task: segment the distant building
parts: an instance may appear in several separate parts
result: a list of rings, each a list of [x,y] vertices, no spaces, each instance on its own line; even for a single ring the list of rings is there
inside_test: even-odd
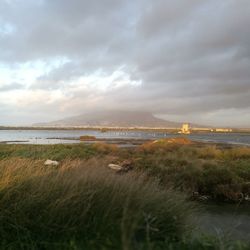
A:
[[[190,131],[190,127],[188,123],[184,123],[182,126],[181,131],[179,131],[179,133],[184,134],[190,134],[191,132]]]
[[[226,128],[216,128],[215,131],[218,132],[232,132],[232,129]]]

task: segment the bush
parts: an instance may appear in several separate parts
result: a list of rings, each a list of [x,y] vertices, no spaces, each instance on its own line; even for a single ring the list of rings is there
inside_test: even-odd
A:
[[[225,151],[224,155],[225,159],[233,160],[242,159],[250,159],[250,148],[248,147],[236,147],[234,148],[233,148],[229,150]]]
[[[188,139],[184,138],[167,138],[165,139],[161,139],[151,142],[143,143],[145,144],[141,145],[138,149],[139,152],[150,153],[158,151],[163,152],[169,151],[173,151],[183,146],[184,145],[190,145],[194,143]]]
[[[206,146],[202,148],[197,149],[197,153],[198,157],[205,159],[216,158],[218,159],[222,157],[222,151],[215,146],[213,145],[211,146]]]
[[[103,143],[98,142],[100,143],[96,143],[92,145],[93,149],[99,153],[105,154],[112,153],[110,154],[115,153],[118,151],[118,147],[116,145]]]
[[[83,141],[95,141],[96,139],[96,137],[95,136],[83,135],[85,136],[80,136],[80,140]]]

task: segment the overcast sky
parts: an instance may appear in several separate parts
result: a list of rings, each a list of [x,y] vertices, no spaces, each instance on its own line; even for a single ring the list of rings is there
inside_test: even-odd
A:
[[[30,124],[34,122],[48,121],[92,111],[104,109],[135,110],[149,111],[161,117],[175,121],[185,121],[212,125],[250,127],[250,0],[242,0],[109,0],[0,0],[0,124]]]

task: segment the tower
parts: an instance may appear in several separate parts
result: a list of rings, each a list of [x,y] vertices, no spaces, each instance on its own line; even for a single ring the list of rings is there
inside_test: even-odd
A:
[[[190,128],[188,123],[184,123],[182,126],[181,131],[181,133],[186,134],[190,134]]]

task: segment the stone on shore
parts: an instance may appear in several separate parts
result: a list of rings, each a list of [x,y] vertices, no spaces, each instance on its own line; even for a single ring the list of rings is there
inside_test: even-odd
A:
[[[59,164],[59,162],[57,161],[49,160],[49,159],[45,161],[44,164],[44,165],[49,166],[58,166]]]
[[[133,169],[132,161],[128,160],[125,160],[119,164],[115,164],[111,163],[108,165],[108,169],[109,168],[116,171],[116,172],[120,173],[124,173],[129,171]]]
[[[121,166],[117,164],[109,164],[108,167],[113,170],[118,171],[122,170],[122,166]]]

